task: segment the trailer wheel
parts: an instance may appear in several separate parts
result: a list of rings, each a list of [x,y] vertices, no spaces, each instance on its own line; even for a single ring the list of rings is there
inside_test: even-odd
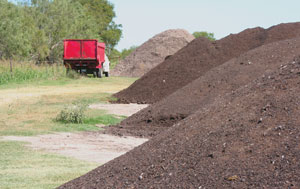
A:
[[[97,72],[97,76],[98,78],[102,78],[102,70],[100,68]]]
[[[109,72],[104,72],[105,76],[105,77],[109,77]]]

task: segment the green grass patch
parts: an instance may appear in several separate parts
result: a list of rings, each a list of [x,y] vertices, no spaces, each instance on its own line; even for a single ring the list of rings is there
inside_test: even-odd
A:
[[[101,124],[106,125],[114,125],[118,123],[122,120],[126,118],[127,117],[121,116],[123,117],[117,117],[114,115],[99,115],[101,116],[93,117],[89,117],[84,119],[83,122],[84,124],[91,125]]]
[[[47,65],[49,64],[37,65],[32,62],[11,62],[11,63],[7,61],[8,62],[1,62],[0,67],[0,85],[2,85],[12,83],[21,83],[39,80],[57,80],[62,78],[66,78],[66,68],[61,64]]]
[[[88,131],[97,131],[101,129],[95,125],[99,124],[108,125],[113,125],[118,123],[126,117],[121,117],[112,115],[108,115],[105,111],[89,109],[87,109],[84,113],[83,121],[77,124],[65,122],[59,122],[55,120],[56,116],[67,106],[69,106],[76,102],[76,104],[80,104],[105,103],[109,99],[111,94],[105,93],[93,93],[91,94],[83,94],[59,96],[51,95],[45,95],[31,101],[19,101],[4,107],[0,108],[0,117],[2,118],[0,121],[0,135],[5,136],[9,135],[18,136],[30,136],[42,134],[48,134],[54,132],[65,132]]]
[[[41,189],[39,188],[47,189],[54,188],[68,181],[78,177],[97,167],[96,163],[90,163],[58,155],[30,150],[24,147],[24,143],[18,142],[12,142],[0,141],[0,147],[1,151],[0,156],[0,188],[6,188]]]

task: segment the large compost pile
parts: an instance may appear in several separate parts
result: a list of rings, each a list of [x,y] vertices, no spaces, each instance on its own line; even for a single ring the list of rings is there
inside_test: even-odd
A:
[[[64,184],[60,188],[212,188],[300,188],[300,150],[299,146],[300,126],[300,23],[291,23],[278,25],[265,30],[261,28],[248,29],[238,34],[231,35],[215,42],[211,42],[204,38],[195,39],[188,45],[167,59],[145,75],[133,85],[115,96],[127,94],[119,102],[125,102],[154,103],[147,108],[126,119],[116,126],[111,126],[104,132],[117,135],[131,135],[151,138],[148,142],[74,180]],[[188,60],[186,64],[190,66],[179,73],[179,61]],[[163,73],[155,78],[151,77],[159,71]],[[173,82],[177,82],[178,87]],[[141,87],[140,91],[137,86]]]
[[[146,143],[124,155],[60,187],[61,188],[225,188],[300,188],[300,152],[299,148],[300,122],[299,116],[300,112],[300,63],[298,57],[294,61],[282,62],[282,66],[272,73],[267,74],[229,94],[220,97],[208,106],[199,110],[191,116],[175,125]]]

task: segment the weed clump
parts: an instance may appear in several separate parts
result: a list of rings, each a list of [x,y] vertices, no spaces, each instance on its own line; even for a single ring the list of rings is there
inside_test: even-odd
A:
[[[67,73],[66,76],[71,79],[79,79],[80,78],[80,74],[74,70],[70,69],[68,69],[66,73]]]
[[[79,124],[83,123],[85,116],[85,112],[87,108],[87,106],[83,104],[74,104],[70,106],[66,106],[58,115],[57,114],[56,121],[64,123],[72,123]]]

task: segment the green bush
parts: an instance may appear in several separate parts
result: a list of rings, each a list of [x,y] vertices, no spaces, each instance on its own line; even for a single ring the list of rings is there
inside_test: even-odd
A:
[[[74,123],[79,124],[83,123],[83,121],[85,117],[85,113],[87,106],[83,104],[74,104],[70,106],[66,106],[58,115],[57,114],[56,121],[64,123]]]

